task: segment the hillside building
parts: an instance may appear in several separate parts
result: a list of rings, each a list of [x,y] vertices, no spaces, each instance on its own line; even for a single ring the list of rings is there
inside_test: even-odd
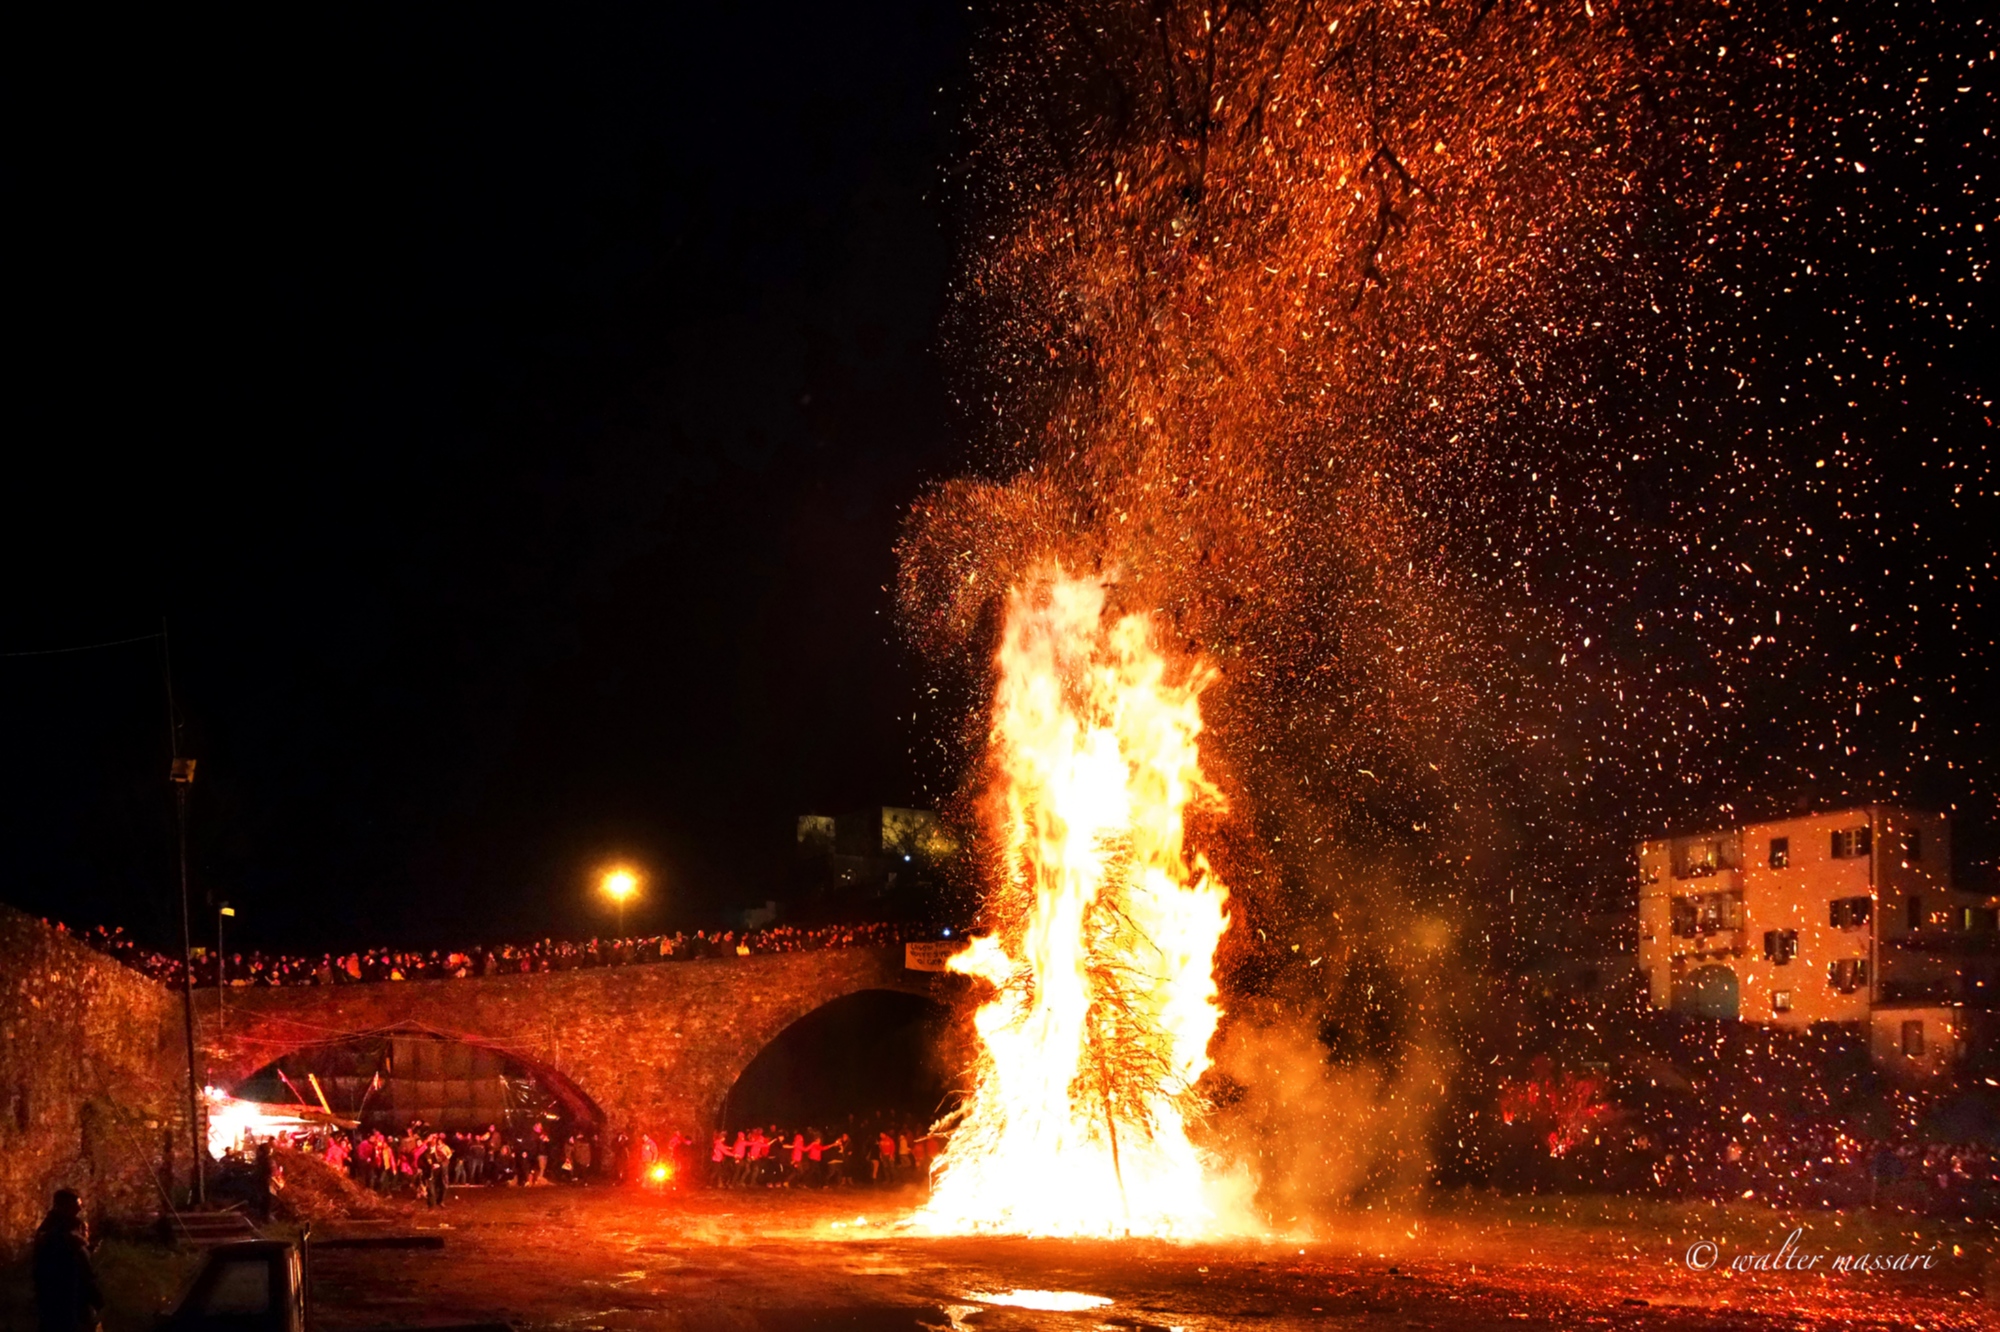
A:
[[[1899,1073],[1925,1076],[1990,1049],[1994,1000],[2000,996],[1999,897],[1964,890],[1953,884],[1950,823],[1940,814],[1884,805],[1868,805],[1643,842],[1638,847],[1639,895],[1638,961],[1653,1007],[1800,1028],[1827,1021],[1866,1030],[1876,1061]]]

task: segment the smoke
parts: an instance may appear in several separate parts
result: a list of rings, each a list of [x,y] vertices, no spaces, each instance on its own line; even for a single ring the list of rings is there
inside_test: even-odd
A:
[[[1115,573],[1120,604],[1151,614],[1166,647],[1212,662],[1220,679],[1204,696],[1204,764],[1229,795],[1230,820],[1189,832],[1232,888],[1224,1044],[1247,1134],[1300,1122],[1309,1140],[1261,1185],[1281,1212],[1420,1176],[1425,1109],[1477,1009],[1401,1015],[1396,1062],[1354,1056],[1352,1026],[1297,990],[1294,944],[1330,959],[1395,958],[1426,920],[1451,919],[1468,957],[1501,911],[1544,950],[1601,889],[1625,885],[1630,838],[1675,821],[1715,817],[1789,779],[1896,786],[1926,764],[1964,790],[1991,762],[1927,713],[1890,760],[1843,728],[1919,659],[1947,675],[1984,651],[1958,619],[1921,647],[1896,625],[1830,663],[1823,641],[1860,642],[1873,571],[1908,581],[1910,606],[1976,592],[1967,573],[1992,545],[1936,546],[1935,523],[1906,523],[1905,554],[1880,553],[1897,506],[1867,460],[1903,447],[1920,398],[1940,429],[1981,428],[1980,386],[1942,381],[1926,399],[1867,343],[1907,310],[1935,308],[1938,343],[1968,338],[1963,274],[1910,278],[1877,308],[1841,290],[1879,285],[1894,208],[1925,206],[1970,228],[1973,166],[1888,190],[1847,163],[1837,109],[1907,47],[1774,5],[1355,3],[1030,2],[1004,6],[978,47],[956,204],[968,223],[947,331],[977,473],[935,488],[913,510],[898,552],[902,625],[964,702],[954,738],[967,759],[984,743],[988,670],[1003,596],[1040,562]],[[1905,490],[1914,516],[1960,502],[1926,480]],[[1909,692],[1926,708],[1958,693],[1946,679]]]
[[[1404,1207],[1433,1179],[1436,1146],[1451,1110],[1466,1007],[1478,992],[1466,962],[1463,933],[1441,917],[1407,914],[1395,920],[1327,921],[1319,929],[1300,929],[1277,950],[1284,961],[1256,995],[1239,995],[1217,1045],[1217,1110],[1208,1122],[1213,1150],[1248,1170],[1257,1212],[1273,1225],[1292,1229],[1356,1206]]]
[[[1313,1025],[1293,1013],[1258,1012],[1232,1024],[1219,1045],[1217,1071],[1242,1089],[1239,1097],[1216,1117],[1214,1146],[1225,1159],[1246,1166],[1254,1183],[1255,1210],[1272,1225],[1289,1229],[1361,1203],[1409,1204],[1428,1182],[1432,1163],[1431,1140],[1446,1099],[1452,1060],[1446,1050],[1427,1041],[1412,1046],[1396,1065],[1375,1061],[1331,1063]]]
[[[1041,561],[1117,573],[1123,601],[1153,614],[1175,646],[1216,663],[1223,680],[1207,701],[1211,740],[1264,865],[1230,866],[1248,910],[1285,914],[1319,849],[1347,844],[1402,857],[1408,882],[1450,892],[1462,862],[1439,851],[1522,753],[1544,709],[1495,707],[1517,675],[1506,640],[1546,620],[1462,549],[1488,506],[1494,443],[1529,393],[1581,403],[1590,394],[1558,367],[1564,346],[1621,314],[1589,307],[1608,283],[1622,289],[1621,312],[1643,300],[1651,279],[1629,256],[1640,57],[1630,31],[1569,10],[1461,5],[1299,5],[1238,9],[1100,2],[1013,7],[979,49],[963,208],[975,221],[949,323],[968,421],[999,479],[961,478],[924,497],[900,545],[899,603],[909,634],[939,665],[983,678],[1003,595]],[[985,714],[975,690],[963,742],[977,747]]]
[[[1262,1004],[1225,1037],[1224,1064],[1241,1094],[1216,1129],[1255,1170],[1263,1205],[1277,1216],[1413,1185],[1427,1174],[1423,1140],[1449,1061],[1439,1032],[1399,1014],[1393,1052],[1328,1062],[1341,1027],[1297,994],[1288,947],[1311,922],[1342,921],[1322,953],[1357,960],[1460,891],[1491,789],[1520,754],[1524,714],[1492,706],[1512,676],[1500,644],[1533,617],[1463,554],[1463,530],[1481,516],[1494,435],[1527,391],[1586,397],[1555,368],[1592,295],[1614,278],[1636,297],[1648,286],[1626,249],[1640,58],[1629,31],[1575,11],[1467,5],[1308,4],[1217,12],[1195,4],[1024,4],[1002,17],[977,55],[966,208],[977,219],[950,319],[968,415],[1001,479],[962,479],[937,488],[914,511],[900,549],[899,601],[906,630],[940,667],[983,682],[1005,596],[1044,561],[1107,574],[1124,609],[1148,611],[1170,649],[1214,663],[1221,680],[1204,698],[1205,744],[1234,812],[1226,823],[1190,830],[1191,849],[1211,855],[1234,894],[1223,965],[1233,1007]],[[961,739],[968,754],[983,741],[988,710],[975,687]]]

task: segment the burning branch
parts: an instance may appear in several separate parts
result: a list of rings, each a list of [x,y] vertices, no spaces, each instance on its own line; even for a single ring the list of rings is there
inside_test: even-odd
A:
[[[976,939],[951,965],[995,987],[975,1021],[983,1046],[975,1090],[935,1175],[933,1200],[918,1221],[938,1230],[1002,1230],[1049,1234],[1198,1234],[1211,1227],[1214,1211],[1208,1178],[1185,1132],[1218,1018],[1213,956],[1226,924],[1226,891],[1183,846],[1183,814],[1192,802],[1221,799],[1198,766],[1199,693],[1211,677],[1198,668],[1171,675],[1144,615],[1104,620],[1105,582],[1044,570],[1010,597],[994,706],[992,816],[1006,845],[1006,881],[991,903],[997,932]]]

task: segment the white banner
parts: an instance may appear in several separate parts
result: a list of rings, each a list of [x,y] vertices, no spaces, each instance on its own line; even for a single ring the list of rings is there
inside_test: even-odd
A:
[[[937,972],[946,971],[946,961],[964,948],[964,942],[960,940],[939,940],[905,943],[905,968],[911,970]]]

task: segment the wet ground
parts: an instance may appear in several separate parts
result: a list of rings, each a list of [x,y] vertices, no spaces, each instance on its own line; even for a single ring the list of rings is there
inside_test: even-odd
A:
[[[1894,1219],[1588,1200],[1457,1199],[1393,1218],[1364,1211],[1307,1237],[1198,1244],[916,1237],[897,1227],[918,1198],[877,1193],[657,1193],[556,1188],[459,1191],[444,1210],[396,1223],[323,1228],[320,1234],[428,1230],[446,1238],[443,1250],[346,1249],[315,1254],[317,1317],[321,1329],[500,1319],[528,1329],[962,1329],[979,1332],[1044,1329],[1520,1328],[1742,1329],[1824,1327],[1959,1329],[2000,1327],[2000,1278],[1993,1226],[1900,1223]],[[1829,1270],[1837,1256],[1929,1256],[1929,1270],[1861,1274]],[[1024,1308],[1002,1300],[1022,1290],[1093,1297],[1106,1302],[1074,1312]],[[1766,1270],[1729,1270],[1762,1254]]]

